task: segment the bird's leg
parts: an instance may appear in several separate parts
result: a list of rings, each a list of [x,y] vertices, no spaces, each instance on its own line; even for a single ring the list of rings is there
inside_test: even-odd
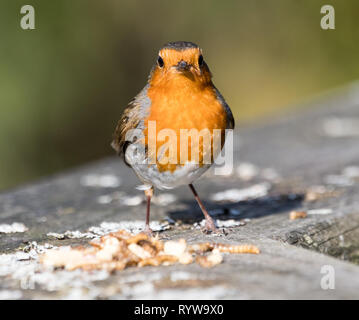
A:
[[[205,226],[204,231],[207,232],[218,232],[218,230],[216,226],[215,225],[214,221],[209,214],[204,206],[197,193],[193,185],[194,184],[189,184],[189,186],[194,195],[195,198],[203,213],[205,217]]]
[[[154,191],[153,187],[150,188],[144,191],[147,201],[146,218],[145,228],[144,232],[148,235],[150,236],[152,235],[152,231],[149,224],[150,216],[150,209],[151,199],[153,195],[153,191]]]

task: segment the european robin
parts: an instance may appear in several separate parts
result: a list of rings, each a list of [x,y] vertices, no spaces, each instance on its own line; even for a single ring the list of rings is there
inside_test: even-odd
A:
[[[193,182],[203,174],[212,164],[213,160],[224,145],[225,129],[234,129],[234,120],[231,110],[220,93],[211,80],[212,75],[203,57],[202,50],[195,44],[191,42],[178,41],[165,44],[160,50],[145,87],[129,104],[122,114],[115,131],[112,146],[118,154],[123,156],[125,163],[133,169],[143,184],[140,188],[144,190],[147,200],[146,227],[145,232],[152,233],[149,225],[151,197],[155,188],[162,189],[171,189],[185,184],[189,186],[205,217],[204,232],[216,232],[217,229],[213,220],[208,213],[193,186]],[[197,146],[193,136],[186,137],[187,142],[181,142],[182,132],[208,132],[197,139]],[[220,145],[216,153],[214,145],[215,132],[220,133]],[[198,150],[198,155],[192,155],[192,150]],[[165,131],[165,139],[158,136]],[[186,158],[182,159],[182,154],[191,154]],[[173,146],[167,145],[170,139]],[[211,143],[205,143],[208,137]]]

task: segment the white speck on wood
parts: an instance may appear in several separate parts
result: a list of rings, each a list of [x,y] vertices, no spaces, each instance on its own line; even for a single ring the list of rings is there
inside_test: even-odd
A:
[[[121,184],[121,179],[118,177],[114,175],[106,174],[108,175],[89,174],[82,177],[80,181],[83,186],[88,187],[93,187],[112,188],[116,188],[120,186]]]
[[[231,189],[221,192],[212,195],[211,198],[213,201],[219,202],[224,201],[237,202],[247,200],[254,199],[266,196],[271,186],[269,183],[260,183],[262,184],[257,184],[252,186],[248,188],[240,189]]]
[[[333,212],[333,210],[329,208],[324,208],[320,209],[316,209],[308,210],[307,213],[309,215],[323,215],[332,214]]]
[[[28,231],[28,228],[22,223],[15,222],[11,224],[0,224],[0,233],[20,233]]]

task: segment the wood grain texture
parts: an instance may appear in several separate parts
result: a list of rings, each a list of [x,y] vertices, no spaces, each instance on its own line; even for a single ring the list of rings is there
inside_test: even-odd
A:
[[[203,273],[203,269],[197,265],[162,267],[150,267],[141,269],[141,284],[152,284],[151,298],[182,298],[184,293],[189,298],[201,298],[205,293],[216,299],[233,298],[342,299],[359,298],[359,270],[358,261],[359,239],[359,183],[356,178],[349,185],[338,185],[328,184],[328,176],[341,176],[345,168],[359,166],[359,137],[354,135],[334,137],[324,133],[323,127],[328,119],[359,119],[358,89],[353,88],[330,95],[309,104],[303,111],[291,113],[281,118],[274,116],[250,127],[240,127],[235,136],[235,167],[241,162],[253,163],[260,169],[260,173],[250,181],[240,180],[236,174],[229,176],[214,176],[211,171],[195,185],[209,211],[219,214],[215,217],[222,220],[248,218],[246,225],[234,228],[227,235],[219,238],[203,235],[200,231],[177,226],[161,234],[170,239],[185,238],[189,243],[215,241],[236,244],[252,243],[262,251],[257,255],[225,255],[223,263]],[[86,231],[90,226],[99,225],[102,221],[117,222],[128,220],[143,220],[145,215],[145,202],[137,206],[127,206],[119,201],[103,204],[98,203],[98,197],[120,191],[132,196],[141,193],[134,189],[138,182],[136,175],[117,158],[109,158],[89,165],[0,195],[0,223],[23,222],[30,230],[24,233],[0,234],[0,253],[10,253],[23,246],[26,241],[48,242],[58,245],[85,243],[84,239],[54,240],[45,235],[49,232],[64,232],[68,230]],[[164,206],[153,205],[152,219],[159,220],[167,216],[174,220],[191,223],[201,220],[201,213],[187,188],[182,187],[172,192],[179,198],[175,203]],[[258,199],[233,202],[216,203],[211,200],[211,195],[224,190],[246,188],[265,181],[263,171],[271,167],[282,177],[276,182],[270,181],[271,187],[267,195]],[[120,290],[123,282],[139,276],[137,269],[129,269],[111,276],[109,280],[99,281],[92,283],[105,298],[142,298],[147,296],[143,291]],[[82,177],[89,174],[112,174],[122,179],[122,185],[117,189],[84,187],[81,183]],[[331,265],[335,270],[336,290],[321,290],[321,268],[325,265]],[[332,193],[313,201],[306,201],[306,194],[310,188],[317,185],[333,188]],[[289,220],[289,213],[293,210],[308,211],[330,209],[330,214],[309,214],[305,219]],[[22,291],[24,298],[48,298],[49,293],[37,289]],[[1,281],[0,289],[21,290],[16,282]],[[51,297],[61,298],[66,296],[67,286],[51,293]],[[190,280],[173,280],[176,272],[189,273]],[[161,280],[149,280],[158,276]]]

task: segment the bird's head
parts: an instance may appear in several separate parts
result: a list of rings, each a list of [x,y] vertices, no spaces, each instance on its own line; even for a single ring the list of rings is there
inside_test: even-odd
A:
[[[153,68],[150,77],[150,83],[155,85],[158,84],[170,83],[176,81],[184,81],[189,80],[193,82],[193,84],[204,85],[211,83],[211,73],[203,57],[201,49],[195,44],[191,42],[177,41],[179,42],[170,42],[163,46],[159,52],[156,63]]]

